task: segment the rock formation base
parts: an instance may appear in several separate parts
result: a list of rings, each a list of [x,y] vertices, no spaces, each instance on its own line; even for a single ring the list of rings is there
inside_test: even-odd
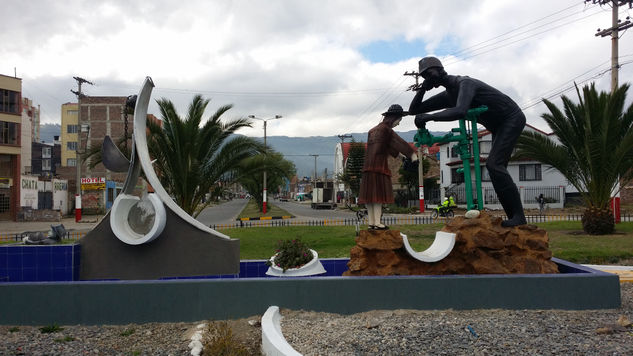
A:
[[[455,246],[449,255],[440,261],[432,263],[421,262],[411,257],[405,250],[400,232],[395,230],[362,230],[356,240],[356,245],[351,249],[346,276],[411,275],[479,274],[527,274],[558,273],[558,266],[551,260],[552,254],[549,249],[547,232],[533,225],[525,225],[509,228],[501,227],[501,218],[494,217],[483,211],[477,219],[468,219],[457,217],[448,223],[441,231],[456,233]]]

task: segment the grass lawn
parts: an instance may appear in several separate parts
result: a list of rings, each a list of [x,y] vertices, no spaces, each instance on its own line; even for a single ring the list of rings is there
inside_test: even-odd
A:
[[[299,238],[318,252],[320,257],[349,257],[349,250],[354,246],[355,226],[293,226],[285,227],[240,228],[222,230],[222,232],[232,237],[240,239],[240,259],[267,259],[273,254],[278,240]],[[539,223],[538,226],[548,231],[553,256],[577,263],[607,264],[612,263],[631,264],[633,259],[633,223],[623,223],[616,225],[616,233],[611,235],[597,236],[583,234],[581,223],[577,222],[557,222]],[[391,226],[407,235],[413,248],[419,251],[426,249],[432,242],[436,231],[441,230],[443,223],[427,225],[413,225]]]
[[[247,204],[238,217],[239,218],[270,216],[290,216],[291,214],[284,210],[276,206],[271,204],[267,204],[267,211],[264,215],[259,209],[254,199],[251,199]]]

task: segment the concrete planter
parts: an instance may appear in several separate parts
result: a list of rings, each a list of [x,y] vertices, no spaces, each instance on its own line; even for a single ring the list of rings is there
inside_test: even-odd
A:
[[[294,277],[309,276],[321,274],[325,273],[326,271],[321,263],[318,258],[318,254],[315,250],[309,249],[313,256],[312,260],[302,266],[298,268],[292,268],[288,269],[284,272],[282,268],[279,267],[274,264],[274,258],[278,255],[276,254],[270,258],[271,265],[265,275],[283,277]]]

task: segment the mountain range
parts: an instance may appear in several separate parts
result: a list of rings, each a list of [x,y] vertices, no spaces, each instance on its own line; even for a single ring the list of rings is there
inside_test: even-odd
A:
[[[316,159],[317,171],[317,176],[323,176],[327,168],[327,176],[331,176],[334,166],[334,157],[336,144],[342,142],[338,136],[321,136],[299,137],[277,136],[267,136],[267,144],[276,151],[282,153],[288,160],[293,162],[296,168],[298,177],[310,177],[314,174],[315,160],[314,155],[318,155]],[[40,126],[40,140],[49,143],[53,143],[53,137],[60,135],[61,129],[61,125],[57,124],[44,124]],[[416,132],[415,130],[397,133],[408,142],[413,142],[413,138]],[[367,133],[351,133],[353,139],[358,142],[365,142],[367,139]],[[446,132],[432,132],[433,135],[442,135]],[[350,142],[352,138],[348,138],[345,142]]]

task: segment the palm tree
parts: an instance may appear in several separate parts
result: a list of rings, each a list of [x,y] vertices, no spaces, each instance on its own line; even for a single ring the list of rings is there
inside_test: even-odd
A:
[[[203,202],[206,193],[219,194],[218,182],[230,182],[241,161],[264,151],[263,145],[253,138],[233,135],[238,129],[251,126],[250,120],[243,118],[222,122],[220,119],[222,115],[232,108],[232,104],[222,106],[201,126],[202,118],[209,101],[196,94],[190,104],[185,119],[179,116],[172,102],[164,98],[157,101],[162,119],[162,127],[148,119],[148,126],[150,133],[148,137],[148,146],[150,154],[155,161],[154,167],[162,184],[181,208],[195,218],[213,199]]]
[[[551,166],[561,172],[566,178],[580,193],[586,208],[582,218],[583,228],[589,234],[606,234],[614,232],[614,222],[612,213],[609,209],[609,202],[614,192],[618,190],[619,184],[626,185],[633,177],[633,104],[624,110],[626,95],[629,85],[625,84],[610,93],[597,91],[594,84],[583,87],[582,92],[576,87],[579,103],[575,104],[567,96],[562,96],[563,111],[548,100],[543,100],[551,113],[545,113],[541,116],[547,123],[560,142],[538,133],[524,132],[518,140],[516,158],[530,158]]]
[[[283,178],[290,179],[296,174],[294,163],[283,158],[283,154],[270,150],[267,153],[258,155],[245,159],[241,162],[236,179],[249,193],[255,200],[261,212],[263,208],[263,171],[266,170],[267,176],[267,187],[277,187],[283,184]]]

